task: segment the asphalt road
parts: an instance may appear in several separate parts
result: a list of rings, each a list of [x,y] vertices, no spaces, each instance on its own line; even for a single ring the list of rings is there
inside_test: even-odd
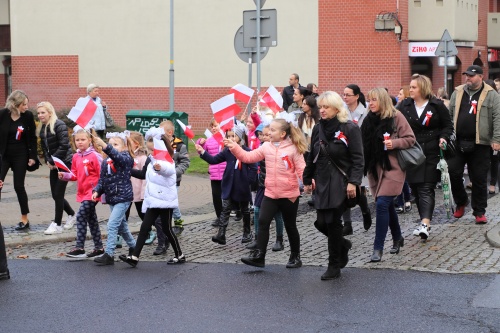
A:
[[[14,279],[0,282],[0,333],[21,332],[372,332],[500,332],[500,276],[492,274],[443,274],[396,270],[346,268],[340,280],[322,282],[319,278],[326,268],[318,267],[303,267],[299,269],[287,269],[282,265],[269,265],[264,270],[237,264],[188,264],[170,267],[163,262],[140,262],[136,269],[118,261],[114,266],[97,267],[92,261],[75,262],[52,260],[15,260],[8,263]]]

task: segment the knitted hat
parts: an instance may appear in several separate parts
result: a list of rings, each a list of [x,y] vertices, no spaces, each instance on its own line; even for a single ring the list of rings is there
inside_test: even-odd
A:
[[[245,131],[244,127],[236,125],[236,126],[232,127],[234,128],[232,129],[235,134],[235,135],[239,137],[242,142],[243,140],[243,135],[245,132]]]

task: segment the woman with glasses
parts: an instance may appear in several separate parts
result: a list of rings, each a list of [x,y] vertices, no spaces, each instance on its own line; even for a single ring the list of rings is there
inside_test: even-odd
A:
[[[44,233],[47,235],[57,234],[63,232],[62,220],[64,210],[68,216],[64,228],[68,229],[72,228],[76,220],[75,213],[71,206],[64,198],[66,187],[69,182],[58,179],[58,169],[55,163],[54,158],[61,160],[71,170],[72,158],[72,152],[69,140],[67,127],[64,122],[58,119],[54,108],[50,102],[40,102],[37,106],[37,114],[40,122],[36,131],[41,140],[41,144],[45,160],[50,170],[50,174],[49,178],[52,197],[55,203],[55,215],[54,219]]]
[[[0,110],[0,156],[2,156],[2,161],[0,169],[0,180],[4,181],[8,170],[12,168],[14,188],[17,196],[21,211],[21,220],[15,229],[18,230],[25,230],[30,228],[28,216],[29,210],[27,194],[25,188],[25,178],[28,166],[34,166],[37,161],[37,140],[35,134],[35,124],[33,114],[28,112],[28,97],[23,91],[17,90],[11,93],[7,99],[5,108]]]
[[[411,128],[403,114],[395,109],[388,93],[384,88],[375,88],[368,92],[368,106],[370,111],[364,120],[361,127],[365,165],[364,172],[368,177],[369,184],[371,191],[374,196],[376,205],[376,230],[373,253],[370,262],[380,262],[382,257],[387,230],[390,228],[393,241],[393,246],[390,251],[391,254],[397,254],[404,243],[398,218],[394,205],[394,198],[401,193],[405,178],[405,172],[400,167],[397,156],[397,150],[410,148],[415,142],[415,137]]]
[[[347,107],[348,115],[348,119],[360,127],[361,127],[363,120],[367,115],[367,111],[365,97],[357,84],[349,84],[344,88],[343,99]],[[365,230],[367,230],[371,227],[372,221],[370,209],[369,210],[366,194],[366,187],[368,183],[365,177],[362,182],[359,204],[363,218],[363,225]],[[353,234],[351,212],[351,208],[347,208],[342,216],[343,222],[343,235],[345,236]]]
[[[421,146],[426,157],[426,162],[415,168],[407,170],[407,181],[410,185],[419,213],[422,225],[413,232],[413,235],[418,236],[425,240],[429,237],[431,226],[430,227],[435,204],[435,190],[437,182],[440,181],[440,172],[437,168],[440,158],[440,148],[444,150],[446,144],[453,132],[453,124],[447,108],[442,101],[433,96],[431,80],[427,76],[416,74],[412,76],[410,84],[410,97],[406,99],[397,107],[406,118],[414,133],[417,141]]]

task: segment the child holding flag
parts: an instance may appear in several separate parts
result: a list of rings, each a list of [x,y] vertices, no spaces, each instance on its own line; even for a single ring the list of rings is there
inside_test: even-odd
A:
[[[92,200],[95,201],[104,194],[111,211],[107,226],[108,230],[107,243],[105,253],[101,256],[94,259],[95,262],[101,265],[113,265],[117,234],[121,235],[129,247],[129,253],[130,255],[137,244],[129,230],[125,214],[133,198],[133,192],[131,180],[131,172],[134,162],[133,158],[134,156],[132,143],[129,136],[129,131],[119,133],[107,133],[106,137],[110,139],[108,145],[100,138],[95,138],[96,145],[102,147],[104,152],[108,155],[107,159],[102,162],[99,181],[92,194]]]
[[[229,148],[233,155],[244,163],[254,163],[265,159],[267,172],[266,176],[264,197],[260,208],[259,223],[259,232],[257,240],[257,249],[253,250],[248,257],[241,258],[242,262],[248,265],[264,267],[267,244],[269,239],[269,230],[270,222],[278,211],[282,212],[285,228],[290,242],[291,254],[286,268],[297,268],[303,266],[300,257],[300,238],[296,223],[296,219],[299,202],[299,185],[297,181],[298,176],[301,180],[305,164],[303,153],[308,149],[304,136],[300,130],[284,119],[276,119],[271,122],[269,136],[270,142],[266,142],[258,148],[250,152],[244,150],[235,142],[229,138],[224,141],[225,145]]]
[[[221,188],[223,174],[226,167],[226,161],[218,164],[210,164],[208,170],[210,177],[213,204],[217,218],[213,224],[213,226],[219,226],[222,207],[222,199],[221,195],[222,191],[222,186]],[[217,135],[220,131],[219,124],[213,117],[209,124],[209,128],[212,135],[208,139],[202,138],[198,139],[196,143],[213,156],[217,155],[223,148],[223,142],[217,140]],[[219,135],[222,140],[222,136],[219,133]]]
[[[63,230],[61,223],[64,210],[68,216],[65,227],[67,229],[72,228],[76,220],[74,211],[68,202],[64,199],[67,182],[59,179],[58,169],[62,168],[67,172],[71,167],[72,153],[69,141],[67,128],[64,122],[58,119],[55,110],[51,103],[47,102],[41,102],[37,104],[37,114],[40,122],[36,130],[36,134],[40,137],[44,158],[50,170],[50,186],[53,199],[55,203],[55,216],[49,227],[45,230],[44,234],[49,235],[61,233]]]
[[[185,263],[186,259],[180,247],[178,240],[172,230],[171,223],[174,208],[178,206],[178,199],[176,185],[176,173],[175,166],[172,159],[173,151],[169,141],[165,135],[161,135],[161,140],[153,137],[154,145],[153,153],[148,159],[152,163],[148,163],[143,169],[147,183],[142,210],[145,214],[135,248],[129,256],[121,255],[118,257],[123,261],[134,267],[138,264],[140,254],[153,224],[158,217],[161,217],[162,229],[165,233],[175,252],[175,256],[166,263],[169,264],[180,264]]]
[[[78,124],[73,130],[73,138],[77,151],[73,156],[71,172],[59,172],[59,179],[66,181],[77,181],[77,200],[81,205],[76,216],[77,235],[76,246],[66,254],[67,257],[76,258],[90,258],[95,257],[104,253],[100,229],[95,209],[97,202],[92,200],[92,191],[99,181],[100,171],[100,167],[103,160],[102,155],[94,149],[95,144],[92,135],[96,135],[94,130],[83,129]],[[94,250],[86,255],[84,247],[87,233],[87,226],[88,224],[94,243]]]
[[[212,241],[223,245],[227,244],[225,235],[231,209],[233,204],[241,210],[243,217],[243,234],[241,242],[246,243],[251,242],[253,237],[250,226],[250,219],[249,202],[251,201],[250,184],[256,181],[257,166],[256,163],[244,163],[238,159],[226,148],[216,155],[212,156],[199,145],[195,145],[196,148],[201,158],[211,164],[218,164],[222,162],[227,162],[222,181],[222,210],[220,216],[220,220],[219,229],[216,235],[212,237]],[[244,130],[242,126],[235,126],[233,129],[227,132],[227,137],[237,144],[242,146],[244,150],[249,151],[250,149],[244,145]]]

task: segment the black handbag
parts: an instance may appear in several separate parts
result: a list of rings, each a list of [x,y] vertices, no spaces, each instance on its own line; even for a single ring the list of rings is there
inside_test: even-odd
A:
[[[32,172],[38,170],[41,165],[42,165],[38,157],[35,158],[35,162],[34,164],[30,166],[29,164],[27,167],[27,171]]]
[[[458,149],[457,146],[456,137],[454,133],[453,133],[448,140],[448,142],[447,142],[444,150],[443,151],[444,158],[447,159],[453,158],[456,154]]]
[[[413,146],[406,149],[401,149],[397,150],[397,155],[398,161],[400,166],[403,171],[407,169],[416,167],[420,165],[425,162],[426,158],[420,145],[416,140]]]

